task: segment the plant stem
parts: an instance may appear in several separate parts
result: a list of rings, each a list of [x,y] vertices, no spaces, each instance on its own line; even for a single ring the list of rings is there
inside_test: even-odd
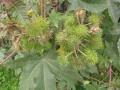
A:
[[[16,52],[16,50],[15,50],[10,54],[5,58],[6,59],[0,60],[1,61],[0,64],[1,65],[7,62]]]
[[[40,14],[43,18],[44,17],[46,16],[46,10],[45,12],[46,7],[45,0],[40,0]]]

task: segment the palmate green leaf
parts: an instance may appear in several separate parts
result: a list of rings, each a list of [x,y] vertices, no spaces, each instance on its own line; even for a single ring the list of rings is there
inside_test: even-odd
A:
[[[80,0],[86,2],[86,3],[90,3],[97,4],[105,1],[103,0]]]
[[[55,62],[52,62],[47,59],[44,59],[42,60],[34,63],[33,61],[32,63],[25,66],[23,72],[21,76],[20,86],[20,90],[56,90],[56,83],[55,85],[56,81],[55,76],[51,71],[52,70],[48,67],[52,67],[51,68],[54,67],[56,68],[53,63]]]
[[[120,72],[120,57],[116,55],[113,53],[112,60],[113,65],[116,69],[117,70]]]
[[[108,11],[110,16],[115,24],[117,24],[120,16],[120,12],[119,9],[120,11],[120,6],[118,6],[115,2],[115,0],[105,0],[107,1]]]
[[[80,7],[88,11],[95,13],[100,13],[107,9],[108,9],[109,14],[112,19],[114,23],[118,23],[118,20],[120,16],[120,12],[119,9],[120,11],[120,6],[116,4],[119,4],[119,1],[115,0],[103,0],[97,1],[99,0],[94,1],[94,3],[90,3],[92,2],[88,0],[89,1],[84,0],[86,1],[82,0],[70,0],[71,3],[70,10],[75,10],[75,9]]]
[[[27,13],[27,9],[26,5],[27,7],[26,3],[25,3],[21,0],[15,0],[14,4],[13,2],[10,8],[8,9],[11,16],[13,18],[17,21],[22,25],[26,25],[28,20],[27,14],[26,11]]]
[[[17,69],[22,68],[22,72],[20,78],[20,90],[56,90],[56,82],[55,73],[58,73],[59,69],[57,68],[59,68],[59,64],[54,60],[53,60],[49,58],[51,57],[47,56],[43,58],[41,58],[36,55],[29,54],[27,55],[23,58],[17,60],[13,60],[13,61],[8,63],[7,65],[9,65],[14,68]]]
[[[107,0],[100,0],[98,3],[98,0],[94,1],[94,3],[90,3],[86,2],[83,0],[70,0],[71,6],[70,5],[70,10],[75,10],[76,8],[80,8],[80,7],[87,10],[91,12],[98,13],[102,12],[103,11],[107,8],[106,1]],[[96,3],[95,4],[95,2],[96,2]]]
[[[107,8],[106,1],[107,0],[100,0],[100,2],[98,3],[89,3],[85,2],[82,0],[78,0],[79,2],[80,7],[85,9],[91,12],[97,13],[101,13],[103,11]],[[99,2],[97,0],[95,1]]]
[[[111,43],[105,42],[106,46],[105,50],[104,51],[104,55],[108,57],[109,57],[109,61],[113,63],[112,64],[114,67],[115,68],[120,72],[120,56],[118,56],[115,52],[114,48],[112,47],[115,46]]]
[[[106,48],[104,50],[104,55],[105,55],[110,58],[114,58],[112,57],[116,55],[115,51],[113,47],[114,46],[113,43],[110,43],[106,41],[105,44]]]
[[[66,81],[67,89],[68,90],[72,90],[70,89],[75,90],[77,89],[75,87],[76,81],[82,80],[82,76],[81,78],[80,76],[77,72],[72,66],[68,65],[68,66],[62,68],[60,74],[61,72],[60,77],[59,79],[63,81],[65,80]],[[63,88],[62,90],[64,90]]]
[[[55,60],[56,54],[52,52],[49,52],[51,53],[44,55],[46,56],[40,57],[36,56],[38,55],[31,54],[27,54],[23,57],[25,58],[16,59],[18,60],[13,60],[7,63],[7,67],[10,67],[18,70],[15,71],[18,71],[20,67],[22,70],[22,72],[20,78],[20,90],[54,90],[58,89],[56,87],[56,80],[59,79],[57,80],[68,82],[64,84],[66,85],[64,86],[70,87],[66,89],[69,90],[73,89],[75,90],[75,83],[80,80],[79,74],[78,74],[76,70],[72,69],[74,68],[60,66],[58,62]]]
[[[71,4],[69,8],[69,10],[74,10],[80,7],[78,1],[79,0],[69,0],[69,1]]]
[[[119,1],[120,3],[120,0],[113,0],[118,3]]]

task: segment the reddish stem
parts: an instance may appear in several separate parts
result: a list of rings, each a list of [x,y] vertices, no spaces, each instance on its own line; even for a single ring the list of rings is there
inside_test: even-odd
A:
[[[109,87],[111,85],[112,79],[112,63],[111,65],[110,63],[108,72],[109,78]]]

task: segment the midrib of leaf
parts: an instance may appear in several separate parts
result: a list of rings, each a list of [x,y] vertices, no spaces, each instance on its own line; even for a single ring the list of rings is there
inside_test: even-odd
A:
[[[44,85],[45,90],[48,90],[46,88],[45,77],[45,70],[44,72],[45,67],[43,63],[43,68],[44,66],[43,70],[44,74],[43,75],[44,81],[43,79],[44,83],[45,87]]]
[[[27,79],[29,79],[26,81],[30,82],[31,77],[32,79],[32,74],[35,74],[33,73],[36,68],[37,70],[37,68],[39,64],[36,62],[36,63],[32,69],[30,74],[29,75]],[[26,90],[28,86],[29,88],[29,84],[25,83],[27,84]],[[39,63],[40,63],[40,62],[39,61]]]
[[[54,68],[54,70],[55,68],[57,72],[58,71],[56,67],[50,63],[47,62],[47,63],[49,66]],[[60,69],[60,68],[59,67],[59,69]]]
[[[43,76],[44,80],[43,79],[44,83],[44,90],[48,90],[48,87],[46,86],[49,86],[48,82],[51,82],[47,79],[46,75],[49,73],[50,78],[49,76],[50,80],[51,78],[54,79],[54,76],[49,69],[47,63],[48,65],[48,61],[49,59],[45,60],[43,60],[43,72],[44,72]],[[52,80],[51,83],[53,83]],[[53,87],[52,86],[52,88],[53,88]],[[50,88],[50,90],[51,90],[51,89]]]

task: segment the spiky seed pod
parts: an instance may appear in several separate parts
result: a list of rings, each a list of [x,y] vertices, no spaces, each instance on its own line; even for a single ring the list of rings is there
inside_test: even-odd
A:
[[[73,26],[76,26],[77,24],[77,23],[74,16],[72,15],[70,16],[68,16],[68,18],[65,22],[64,24],[65,28]]]
[[[67,38],[67,40],[64,46],[64,49],[68,51],[72,51],[77,47],[79,46],[80,41],[79,37],[78,37],[75,35],[69,35]]]
[[[76,17],[79,23],[82,24],[85,22],[86,15],[86,11],[83,9],[78,9],[75,14]]]
[[[49,49],[52,47],[50,42],[48,41],[44,42],[46,41],[41,42],[43,41],[39,42],[38,41],[35,37],[23,36],[21,39],[21,46],[23,50],[28,51],[33,51],[40,54]]]
[[[66,33],[68,35],[74,34],[74,30],[76,29],[77,25],[76,26],[72,25],[74,26],[69,26],[65,27],[64,31],[63,29],[64,33]]]
[[[52,37],[53,32],[52,31],[48,31],[50,32],[47,32],[40,36],[36,37],[36,40],[39,42],[37,43],[41,43],[41,44],[49,41]]]
[[[24,49],[28,51],[33,51],[40,54],[49,49],[52,47],[50,42],[48,41],[51,39],[52,35],[53,32],[47,30],[49,30],[49,24],[47,20],[45,18],[41,17],[38,17],[34,20],[36,21],[34,21],[30,24],[28,26],[26,33],[27,35],[22,37],[21,40],[21,45],[23,48]]]
[[[91,38],[88,46],[93,49],[97,49],[95,50],[99,49],[102,49],[104,47],[102,37],[101,35],[96,35],[98,36],[92,36]]]
[[[28,25],[27,32],[29,35],[35,36],[39,36],[43,34],[49,30],[49,23],[45,18],[41,17],[37,17],[32,23]]]
[[[47,31],[45,35],[47,39],[48,40],[53,38],[53,33],[55,32],[51,31],[48,31],[48,33]]]
[[[80,46],[85,47],[89,42],[90,41],[86,39],[82,39],[80,42]]]
[[[84,25],[80,25],[76,27],[74,31],[73,29],[75,35],[76,35],[81,38],[87,37],[88,35],[88,27]]]
[[[102,20],[101,16],[95,14],[91,14],[88,18],[88,22],[92,24],[93,25],[100,25],[102,21]]]
[[[28,50],[28,51],[34,47],[34,43],[30,41],[32,41],[32,39],[27,36],[22,36],[21,41],[21,46],[24,50]],[[33,41],[34,41],[34,40],[33,39]]]
[[[97,25],[93,26],[90,28],[90,29],[89,33],[93,35],[95,35],[102,32],[102,29]]]
[[[86,49],[85,50],[86,58],[90,64],[96,64],[98,62],[98,58],[99,59],[96,51],[88,48]]]
[[[62,44],[66,42],[67,38],[67,34],[63,32],[60,32],[56,34],[56,41],[58,44]]]
[[[47,40],[46,41],[46,36],[44,34],[38,37],[37,38],[37,42],[41,44],[44,44]]]
[[[88,31],[89,31],[87,26],[82,24],[78,25],[65,28],[64,32],[68,34],[69,35],[75,35],[81,39],[87,37],[89,35]]]

